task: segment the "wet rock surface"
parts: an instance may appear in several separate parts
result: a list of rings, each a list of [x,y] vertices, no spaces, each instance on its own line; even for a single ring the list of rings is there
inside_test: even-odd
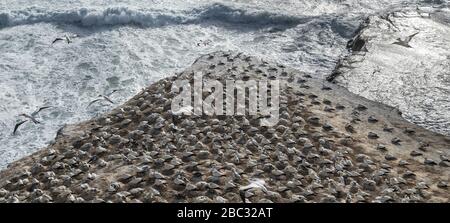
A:
[[[405,121],[394,109],[359,97],[338,86],[332,85],[324,89],[322,81],[306,77],[299,71],[241,54],[230,52],[218,52],[200,57],[190,68],[175,76],[158,81],[145,89],[126,103],[99,118],[75,125],[67,126],[51,146],[13,163],[0,173],[0,202],[242,202],[242,198],[249,202],[449,202],[450,195],[448,185],[450,170],[447,164],[450,153],[450,138],[429,131]],[[260,127],[259,116],[202,116],[175,115],[171,110],[171,102],[175,95],[171,90],[175,80],[183,79],[192,81],[196,71],[205,71],[203,78],[212,78],[223,82],[227,79],[249,79],[258,80],[266,77],[280,80],[280,119],[277,125],[270,127]],[[391,142],[393,138],[400,140],[396,145]],[[390,129],[389,133],[384,130],[387,125]]]
[[[349,42],[347,47],[350,52],[339,60],[333,72],[326,79],[345,87],[351,92],[372,100],[398,108],[406,119],[426,128],[450,136],[450,105],[449,101],[450,83],[449,75],[450,65],[450,27],[447,22],[450,12],[448,7],[404,7],[382,15],[372,15],[365,20]],[[370,120],[376,123],[376,118]],[[415,132],[404,130],[411,134]]]

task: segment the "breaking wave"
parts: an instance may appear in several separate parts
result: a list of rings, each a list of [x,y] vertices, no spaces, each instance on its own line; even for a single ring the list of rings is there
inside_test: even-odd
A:
[[[235,8],[221,4],[217,3],[199,9],[195,9],[180,11],[169,11],[133,9],[126,7],[119,7],[107,8],[103,10],[83,8],[79,9],[64,11],[48,11],[34,8],[9,12],[0,14],[0,28],[39,23],[74,24],[85,26],[126,25],[135,25],[147,27],[172,25],[183,24],[197,24],[206,21],[257,25],[264,26],[276,25],[293,26],[309,21],[308,17],[302,18],[294,16],[278,14],[265,11],[250,11],[246,9],[241,9]]]

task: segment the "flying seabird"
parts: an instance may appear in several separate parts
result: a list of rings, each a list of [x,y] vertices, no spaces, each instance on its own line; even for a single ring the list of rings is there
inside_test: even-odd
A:
[[[112,92],[106,95],[101,95],[103,94],[98,95],[99,98],[92,101],[91,101],[87,107],[89,107],[93,104],[100,101],[104,100],[110,102],[108,103],[114,104],[114,103],[110,98],[110,96],[114,93],[118,91],[119,90],[113,90]]]
[[[407,37],[403,40],[401,38],[397,38],[397,42],[391,43],[394,44],[395,44],[409,48],[411,48],[413,47],[409,45],[409,43],[412,39],[415,36],[420,32],[416,32],[418,33],[415,33]]]
[[[41,123],[35,118],[39,113],[40,112],[45,109],[51,108],[51,106],[45,106],[37,109],[37,110],[30,114],[27,114],[23,113],[18,116],[20,116],[24,117],[30,120],[35,124],[37,124]],[[17,123],[16,124],[14,128],[13,134],[15,134],[20,125],[21,125],[28,121],[29,120],[24,120]]]
[[[61,41],[65,40],[68,44],[72,43],[72,38],[74,38],[78,37],[78,35],[74,35],[70,36],[66,34],[62,39],[62,37],[58,37],[51,43],[53,44],[59,41]]]
[[[37,115],[38,113],[45,109],[51,108],[53,106],[44,106],[42,107],[41,107],[31,114],[32,117],[33,115],[33,117]]]
[[[20,114],[19,116],[20,116],[30,119],[33,123],[37,124],[41,123],[35,119],[37,118],[35,118],[38,113],[45,109],[51,108],[51,106],[44,106],[39,108],[35,111],[29,115],[24,113]]]
[[[197,44],[197,46],[203,46],[201,45],[206,46],[211,44],[209,43],[213,42],[210,40],[200,40]]]
[[[244,204],[245,202],[246,204],[245,192],[252,189],[258,189],[258,188],[262,190],[263,192],[267,194],[268,192],[268,191],[265,185],[265,181],[261,179],[253,179],[255,180],[251,180],[251,182],[249,185],[245,186],[239,188],[239,194]]]
[[[35,119],[35,117],[24,113],[22,114],[18,115],[29,119],[34,123],[37,124],[41,123]]]

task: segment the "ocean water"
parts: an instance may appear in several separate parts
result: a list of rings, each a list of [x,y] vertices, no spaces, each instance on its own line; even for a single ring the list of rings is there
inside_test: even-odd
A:
[[[54,139],[57,130],[64,125],[89,119],[107,111],[125,101],[144,87],[160,79],[186,68],[200,55],[219,50],[236,50],[291,66],[320,78],[324,77],[330,73],[339,57],[347,52],[346,43],[364,18],[370,15],[386,12],[390,10],[418,5],[429,5],[442,4],[442,1],[354,0],[243,0],[226,1],[192,0],[138,0],[134,1],[102,0],[1,0],[0,8],[0,169],[9,163],[42,148]],[[53,106],[41,112],[38,118],[42,124],[25,123],[15,135],[11,135],[20,113],[30,113],[41,106]],[[98,104],[87,108],[88,103],[100,94],[106,94],[115,89],[120,90],[111,97],[116,105]],[[79,36],[70,44],[61,42],[51,45],[53,40],[66,34]]]

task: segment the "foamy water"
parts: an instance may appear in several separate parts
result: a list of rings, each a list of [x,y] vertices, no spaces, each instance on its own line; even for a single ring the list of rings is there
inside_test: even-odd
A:
[[[417,1],[357,0],[339,0],[245,1],[173,1],[119,1],[11,0],[3,0],[0,5],[0,168],[47,145],[55,136],[57,130],[64,125],[89,119],[109,110],[128,99],[142,88],[160,79],[188,67],[199,55],[220,50],[235,50],[292,66],[321,78],[329,74],[339,56],[346,52],[345,45],[365,16],[405,6],[415,5]],[[54,108],[43,111],[38,119],[43,122],[38,125],[27,123],[22,126],[14,137],[12,131],[20,113],[30,113],[38,107],[48,104]],[[111,97],[117,105],[101,104],[86,108],[90,101],[100,94],[108,93],[114,89],[123,89]],[[59,43],[50,45],[55,38],[66,34],[80,35],[71,44]],[[209,41],[208,45],[197,45],[202,41]]]

